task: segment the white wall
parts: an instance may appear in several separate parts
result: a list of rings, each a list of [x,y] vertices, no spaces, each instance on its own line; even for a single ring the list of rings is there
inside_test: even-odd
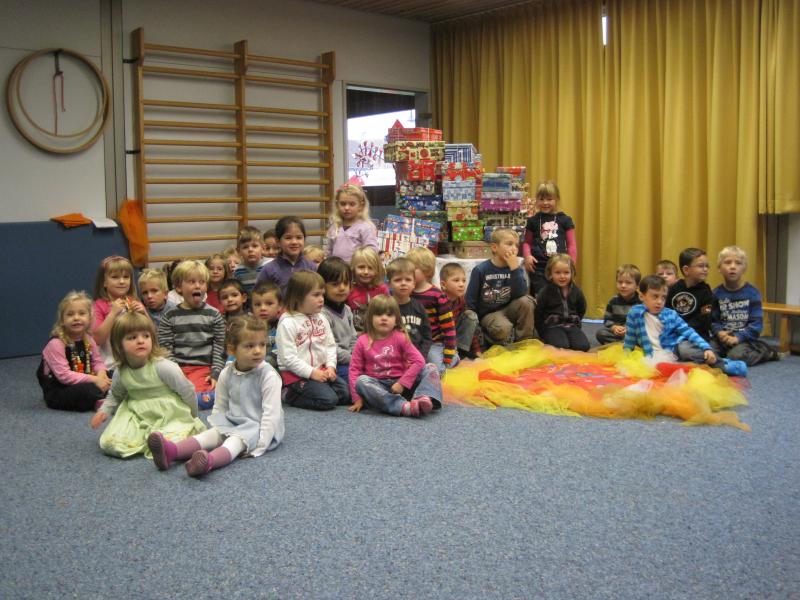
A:
[[[105,216],[105,172],[102,140],[83,153],[68,155],[50,154],[37,149],[18,133],[11,121],[4,100],[0,118],[0,203],[3,222],[46,220],[56,215],[77,211],[92,215]],[[0,0],[0,76],[4,82],[16,64],[32,52],[46,48],[64,47],[83,54],[100,67],[100,0],[74,0],[58,2],[43,0]],[[33,116],[44,125],[52,123],[52,102],[50,84],[53,62],[43,58],[26,71],[25,88],[36,92],[22,97]],[[94,95],[87,96],[77,84],[82,74],[71,70],[70,63],[65,59],[62,65],[65,75],[66,119],[76,113],[81,104],[94,103]]]
[[[231,50],[233,42],[247,38],[251,53],[315,60],[325,51],[336,52],[336,82],[334,89],[335,178],[340,180],[346,172],[343,160],[343,82],[357,82],[404,89],[429,90],[429,26],[418,22],[373,15],[297,0],[176,0],[168,2],[157,0],[122,1],[123,56],[130,57],[130,31],[143,26],[148,42]],[[0,118],[0,182],[1,222],[44,220],[65,212],[82,212],[89,215],[105,215],[105,173],[102,140],[86,151],[69,157],[40,152],[18,134],[4,109]],[[18,61],[31,52],[48,47],[66,47],[85,54],[100,65],[101,3],[108,0],[0,0],[0,75],[4,80]],[[126,77],[125,108],[126,148],[132,148],[130,78]],[[128,193],[134,196],[132,162],[128,161]]]

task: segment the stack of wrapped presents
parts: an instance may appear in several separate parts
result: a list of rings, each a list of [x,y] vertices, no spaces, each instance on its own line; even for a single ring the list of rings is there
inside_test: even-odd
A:
[[[396,175],[396,205],[401,215],[389,215],[378,232],[385,258],[389,259],[401,254],[411,247],[425,245],[436,252],[438,243],[447,243],[447,251],[463,258],[481,258],[490,256],[489,238],[496,227],[512,227],[522,235],[531,204],[525,179],[525,167],[498,167],[497,172],[485,173],[481,165],[481,156],[471,143],[443,143],[441,131],[427,128],[405,128],[397,121],[389,130],[384,151],[385,161],[394,163]]]

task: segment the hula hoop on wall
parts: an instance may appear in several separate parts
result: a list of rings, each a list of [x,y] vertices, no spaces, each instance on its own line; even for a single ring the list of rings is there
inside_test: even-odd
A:
[[[20,134],[32,144],[42,150],[53,153],[62,154],[68,154],[80,152],[90,147],[97,141],[104,130],[109,117],[109,89],[105,78],[95,64],[82,54],[68,49],[58,48],[50,48],[35,52],[20,61],[13,69],[7,81],[6,90],[6,96],[8,112],[13,124]],[[35,121],[26,109],[22,101],[21,90],[22,75],[31,62],[38,58],[50,54],[62,54],[70,56],[87,67],[94,76],[100,86],[102,94],[98,109],[91,123],[85,128],[77,132],[65,134],[60,134],[46,130]],[[32,127],[48,137],[56,139],[70,139],[82,136],[97,128],[96,132],[88,139],[74,146],[54,146],[47,144],[33,136],[25,127],[22,120],[17,112],[17,105],[22,115]]]

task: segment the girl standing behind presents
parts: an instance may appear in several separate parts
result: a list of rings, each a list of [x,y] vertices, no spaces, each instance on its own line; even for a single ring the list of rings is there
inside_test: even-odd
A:
[[[264,361],[267,349],[267,323],[248,315],[234,318],[229,327],[227,338],[227,351],[236,358],[223,369],[218,383],[214,408],[208,420],[212,429],[176,443],[169,440],[160,432],[151,433],[147,441],[158,470],[167,470],[173,461],[190,459],[185,465],[188,475],[196,477],[228,464],[241,455],[257,457],[278,446],[283,438],[285,430],[281,400],[281,379],[275,370]]]
[[[571,217],[558,210],[561,195],[554,181],[543,181],[538,185],[535,196],[536,213],[527,220],[524,241],[522,245],[522,253],[526,270],[531,273],[531,290],[534,295],[546,285],[545,269],[549,258],[557,254],[568,254],[575,264],[577,260],[577,247],[575,233],[575,225]]]
[[[347,383],[336,374],[336,360],[337,346],[328,321],[321,313],[324,303],[325,282],[320,275],[312,271],[300,271],[293,274],[289,280],[284,300],[285,312],[278,321],[276,344],[278,351],[278,364],[286,391],[285,401],[293,406],[315,410],[331,410],[339,404],[349,404],[350,396]]]
[[[359,248],[353,255],[350,263],[354,281],[352,289],[347,300],[347,304],[353,312],[355,330],[360,333],[366,329],[364,318],[367,307],[371,299],[379,295],[389,295],[388,287],[384,281],[385,277],[385,270],[382,262],[376,251],[371,248]]]
[[[101,449],[107,454],[123,458],[143,453],[149,458],[153,457],[146,443],[149,434],[157,430],[167,438],[176,442],[207,429],[197,417],[197,403],[194,389],[176,364],[163,358],[163,352],[158,345],[152,320],[147,316],[134,312],[124,314],[115,321],[110,336],[113,355],[119,366],[113,377],[110,392],[102,407],[91,420],[91,426],[96,429],[110,417],[114,417],[99,439]]]
[[[94,322],[92,334],[99,348],[107,370],[111,371],[115,365],[109,340],[109,336],[114,322],[119,316],[127,311],[132,311],[147,315],[146,309],[138,300],[136,296],[133,281],[133,267],[129,260],[120,256],[110,256],[103,260],[95,278],[93,311],[94,315]]]
[[[543,342],[558,348],[587,351],[590,346],[588,339],[581,329],[581,322],[586,310],[586,300],[580,288],[574,284],[575,268],[570,256],[563,254],[557,254],[549,259],[545,272],[548,282],[537,295],[534,316],[536,328]]]
[[[106,368],[95,342],[89,334],[92,316],[92,302],[84,292],[71,291],[59,303],[56,321],[51,332],[51,338],[42,353],[42,360],[37,371],[37,377],[43,392],[46,405],[51,409],[82,411],[95,410],[105,396],[111,382],[106,373]]]
[[[348,410],[355,412],[360,411],[364,404],[391,415],[417,417],[430,413],[434,402],[441,406],[441,385],[437,367],[433,364],[426,364],[422,356],[411,342],[405,330],[397,300],[382,294],[371,301],[366,314],[366,333],[359,337],[352,355],[349,376],[353,405]]]
[[[337,191],[334,200],[331,220],[332,224],[327,233],[327,242],[326,255],[342,258],[346,262],[350,262],[354,253],[358,248],[367,247],[378,250],[376,229],[369,217],[369,203],[361,186],[354,183],[344,183]]]

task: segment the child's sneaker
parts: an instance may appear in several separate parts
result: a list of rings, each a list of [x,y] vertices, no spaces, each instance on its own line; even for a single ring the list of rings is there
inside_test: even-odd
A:
[[[177,453],[176,445],[172,442],[164,437],[160,432],[152,432],[147,439],[147,444],[153,456],[153,460],[157,468],[162,471],[169,469]]]
[[[743,361],[726,359],[723,362],[722,368],[723,372],[730,376],[746,377],[748,372],[747,364]]]
[[[433,403],[429,396],[420,396],[414,400],[418,401],[419,410],[421,415],[426,415],[431,413],[433,409]]]
[[[198,405],[198,410],[209,410],[213,408],[215,397],[215,393],[212,389],[211,391],[198,392],[196,393]]]
[[[418,400],[413,400],[404,402],[401,408],[401,415],[409,417],[420,417],[420,409]]]
[[[211,465],[209,459],[209,453],[204,450],[199,450],[194,452],[190,460],[185,465],[186,470],[188,475],[192,477],[198,477],[208,473],[211,469]]]

